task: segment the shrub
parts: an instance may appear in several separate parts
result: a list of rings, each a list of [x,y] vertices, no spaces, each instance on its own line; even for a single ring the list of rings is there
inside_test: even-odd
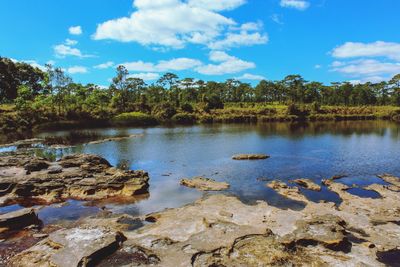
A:
[[[166,102],[167,103],[162,103],[155,106],[154,107],[152,113],[155,117],[161,120],[168,120],[172,118],[177,112],[175,107],[170,103]]]
[[[188,103],[185,103],[181,105],[181,110],[184,112],[189,113],[193,113],[194,109],[192,105]]]
[[[129,113],[123,113],[116,116],[112,119],[112,122],[117,125],[130,126],[141,126],[154,125],[158,123],[157,119],[150,115],[139,112],[131,112]]]
[[[317,102],[313,102],[311,105],[311,111],[314,113],[319,113],[321,109],[321,105]]]
[[[184,113],[177,113],[179,114],[175,114],[172,118],[173,122],[180,124],[192,124],[196,122],[196,116],[192,114]]]

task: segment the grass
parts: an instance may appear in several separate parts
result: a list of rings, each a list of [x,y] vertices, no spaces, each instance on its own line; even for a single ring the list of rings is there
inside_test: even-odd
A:
[[[146,126],[157,125],[158,123],[157,119],[151,115],[139,112],[131,112],[127,113],[123,113],[116,116],[112,119],[112,124],[119,126]]]

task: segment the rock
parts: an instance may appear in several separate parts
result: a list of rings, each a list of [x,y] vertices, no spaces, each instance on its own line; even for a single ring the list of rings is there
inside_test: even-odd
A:
[[[270,156],[263,154],[237,154],[239,155],[235,155],[231,158],[234,160],[260,160],[269,158]]]
[[[122,234],[103,227],[78,227],[80,228],[64,229],[51,233],[48,238],[41,241],[32,247],[14,256],[11,260],[12,266],[55,266],[64,267],[87,266],[92,266],[94,262],[97,262],[115,252],[121,245],[125,238]]]
[[[41,222],[38,217],[34,209],[30,208],[27,208],[19,210],[0,215],[0,228],[5,228],[11,230],[19,230],[31,225],[41,225]]]
[[[267,184],[267,187],[273,189],[279,194],[290,199],[303,202],[308,202],[307,198],[303,195],[300,192],[299,188],[297,187],[291,187],[286,184],[286,183],[275,180]]]
[[[196,178],[188,179],[182,179],[180,182],[181,185],[186,186],[191,188],[195,188],[202,191],[220,191],[225,190],[229,188],[229,184],[225,182],[218,182],[214,180],[209,178],[199,177],[194,177]]]
[[[7,157],[0,157],[0,173],[2,176],[0,183],[0,195],[4,199],[3,204],[12,203],[19,203],[29,198],[30,203],[50,203],[61,202],[66,199],[91,200],[98,200],[115,196],[124,196],[128,197],[148,193],[148,182],[149,178],[147,173],[143,171],[120,170],[112,167],[108,161],[98,156],[81,154],[67,156],[56,162],[46,162],[28,155],[20,154],[15,154]],[[37,166],[42,165],[47,167],[43,170],[38,170],[39,168],[29,168],[33,173],[25,173],[21,171],[28,166]]]
[[[32,158],[28,163],[24,165],[24,168],[27,172],[28,173],[39,171],[46,169],[50,166],[50,162],[49,164],[46,160],[37,158]]]
[[[318,185],[311,180],[309,179],[297,179],[292,181],[293,182],[302,187],[306,189],[312,190],[315,191],[321,191],[321,186]]]
[[[396,186],[400,188],[400,178],[389,174],[381,174],[383,175],[378,175],[379,179],[380,178],[386,182]]]
[[[305,246],[310,245],[321,244],[326,247],[333,250],[337,251],[341,251],[348,253],[351,249],[351,244],[348,240],[346,236],[346,232],[345,228],[346,222],[340,217],[329,214],[330,215],[322,215],[316,216],[308,220],[300,220],[296,222],[297,229],[293,232],[283,237],[283,240],[288,240],[291,245],[295,244]]]
[[[88,144],[99,144],[107,142],[118,141],[120,141],[132,138],[138,137],[142,137],[144,135],[140,134],[133,134],[133,135],[118,137],[111,137],[99,140],[89,142]]]
[[[330,178],[330,180],[337,180],[348,177],[348,175],[344,174],[337,174],[339,175],[335,175]]]
[[[38,233],[40,234],[34,234],[32,235],[35,239],[36,238],[40,239],[48,237],[48,234],[42,234]]]

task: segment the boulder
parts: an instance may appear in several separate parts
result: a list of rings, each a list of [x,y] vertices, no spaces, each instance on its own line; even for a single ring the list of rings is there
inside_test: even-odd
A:
[[[103,227],[77,227],[79,228],[64,229],[51,233],[49,237],[41,241],[32,247],[14,256],[11,260],[12,266],[49,266],[68,267],[91,266],[113,253],[120,247],[125,238],[122,234]]]
[[[180,181],[180,184],[191,188],[195,188],[202,191],[220,191],[228,189],[230,185],[228,183],[224,182],[218,182],[214,180],[209,178],[199,177],[195,177],[191,179],[189,179],[185,178]]]
[[[41,225],[41,222],[38,217],[34,209],[30,208],[27,208],[19,210],[0,215],[0,228],[4,228],[10,230],[19,230],[31,225]]]

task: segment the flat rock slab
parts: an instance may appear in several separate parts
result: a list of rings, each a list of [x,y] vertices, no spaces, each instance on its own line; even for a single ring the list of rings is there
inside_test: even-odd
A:
[[[122,170],[112,167],[110,163],[105,159],[96,155],[80,154],[67,156],[56,162],[50,162],[43,159],[24,154],[11,154],[11,155],[0,157],[0,195],[4,201],[2,205],[7,204],[19,203],[27,200],[31,203],[39,203],[37,204],[60,202],[66,199],[93,200],[97,200],[117,196],[125,196],[130,197],[136,195],[148,193],[148,182],[149,178],[147,173],[143,171]]]
[[[56,266],[63,267],[90,266],[113,253],[120,247],[125,238],[121,233],[113,231],[103,227],[98,227],[94,228],[88,227],[79,227],[81,228],[63,229],[50,234],[49,237],[41,241],[29,249],[13,257],[12,262],[12,266]]]
[[[307,202],[308,202],[307,198],[302,194],[301,193],[299,188],[297,187],[291,187],[286,184],[286,183],[275,180],[265,185],[268,187],[274,190],[279,194],[285,197],[296,201]]]
[[[294,183],[295,183],[300,186],[306,189],[314,191],[321,191],[321,186],[320,186],[312,181],[313,180],[307,179],[297,179],[292,181]]]
[[[209,178],[199,177],[195,177],[191,179],[182,179],[180,182],[181,185],[186,186],[191,188],[195,188],[202,191],[220,191],[228,189],[230,186],[228,183],[224,182],[218,182],[214,180]]]
[[[271,157],[265,154],[237,154],[232,157],[233,160],[262,160]]]
[[[0,228],[3,228],[11,230],[18,230],[31,225],[40,225],[41,223],[34,209],[30,208],[27,208],[19,210],[0,215]]]

